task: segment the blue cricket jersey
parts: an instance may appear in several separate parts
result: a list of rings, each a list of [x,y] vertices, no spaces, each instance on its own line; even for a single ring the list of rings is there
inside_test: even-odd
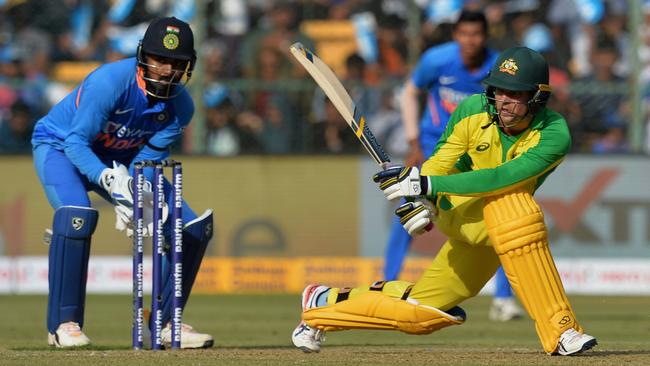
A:
[[[427,90],[427,102],[420,123],[420,133],[419,140],[425,154],[429,155],[445,129],[448,119],[460,101],[471,95],[484,92],[484,88],[481,83],[493,65],[498,55],[495,51],[488,49],[488,54],[484,62],[477,71],[471,72],[466,69],[461,56],[459,45],[455,42],[450,42],[430,48],[424,52],[412,74],[411,79],[418,88]]]
[[[190,123],[194,110],[193,102],[187,90],[183,90],[177,97],[167,100],[161,100],[150,106],[147,98],[141,68],[136,67],[137,62],[135,58],[129,58],[100,66],[86,77],[81,84],[50,110],[51,111],[37,122],[32,138],[32,145],[48,144],[59,150],[64,151],[69,160],[92,182],[98,183],[101,172],[115,161],[128,166],[134,161],[163,159],[169,156],[169,146],[180,138],[185,127]]]

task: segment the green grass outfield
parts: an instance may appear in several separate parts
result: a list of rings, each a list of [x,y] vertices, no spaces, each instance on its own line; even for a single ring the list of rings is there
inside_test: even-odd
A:
[[[242,295],[194,296],[189,303],[184,319],[198,329],[215,335],[215,347],[209,350],[189,351],[130,351],[131,301],[130,296],[88,296],[85,331],[93,341],[93,347],[79,350],[54,350],[47,347],[45,325],[46,296],[0,296],[0,365],[158,365],[390,365],[650,365],[650,297],[571,297],[577,316],[589,333],[597,337],[600,344],[594,350],[577,357],[546,356],[541,349],[531,320],[527,319],[505,323],[488,322],[487,314],[490,298],[480,297],[467,301],[463,306],[468,314],[467,324],[448,328],[426,336],[413,336],[395,332],[370,331],[329,332],[320,354],[304,354],[291,346],[290,335],[299,317],[299,295]]]

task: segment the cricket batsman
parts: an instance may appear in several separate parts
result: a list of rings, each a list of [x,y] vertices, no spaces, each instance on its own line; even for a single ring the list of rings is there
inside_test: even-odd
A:
[[[501,265],[521,303],[533,320],[544,351],[549,354],[571,355],[588,350],[597,344],[596,339],[584,332],[571,307],[551,255],[542,211],[532,196],[535,191],[561,162],[570,148],[571,140],[565,118],[545,106],[551,94],[548,64],[539,53],[524,47],[514,47],[501,52],[484,83],[486,92],[468,97],[458,105],[432,155],[423,165],[421,171],[416,167],[395,167],[378,173],[373,177],[388,200],[407,199],[396,211],[404,228],[412,235],[423,233],[435,224],[449,238],[424,274],[414,283],[403,281],[380,281],[369,286],[353,288],[332,288],[321,285],[308,285],[302,293],[302,320],[292,334],[293,345],[307,352],[319,352],[324,332],[351,329],[377,329],[398,330],[411,334],[427,334],[448,326],[463,324],[467,314],[457,305],[476,295]]]
[[[196,60],[193,33],[188,24],[178,19],[171,17],[154,20],[148,27],[134,57],[103,65],[86,77],[79,85],[36,124],[32,137],[34,164],[39,178],[54,213],[51,242],[49,247],[47,327],[49,345],[63,348],[89,345],[91,340],[83,333],[87,273],[91,241],[98,219],[98,211],[91,206],[88,192],[92,190],[114,205],[116,214],[116,229],[128,232],[133,229],[133,179],[131,175],[134,162],[145,160],[164,160],[170,155],[170,146],[181,137],[194,112],[193,101],[184,86],[190,79]],[[212,209],[199,216],[183,201],[183,243],[182,304],[186,303],[208,243],[212,236],[213,220]],[[163,344],[171,344],[171,304],[174,275],[170,269],[170,254],[163,261]],[[181,348],[200,348],[213,346],[213,336],[196,332],[188,325],[182,324]],[[153,224],[150,215],[145,214],[145,236],[152,236]],[[167,204],[171,207],[171,184],[165,179],[164,193]],[[170,223],[166,222],[162,230],[168,243],[172,232]],[[153,179],[153,170],[149,168],[144,171],[150,183]],[[152,210],[152,201],[145,199],[145,212]]]

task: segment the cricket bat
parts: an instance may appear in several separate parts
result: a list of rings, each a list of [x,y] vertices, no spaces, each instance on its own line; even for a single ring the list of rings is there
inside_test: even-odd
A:
[[[332,70],[319,58],[312,52],[304,47],[301,43],[297,42],[290,46],[291,53],[306,70],[327,96],[341,115],[346,121],[364,147],[373,159],[382,169],[386,169],[391,161],[370,130],[362,113],[355,105],[350,96]]]

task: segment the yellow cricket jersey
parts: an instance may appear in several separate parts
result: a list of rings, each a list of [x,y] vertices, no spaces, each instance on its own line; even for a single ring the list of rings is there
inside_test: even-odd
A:
[[[437,144],[433,154],[422,166],[421,175],[429,177],[430,192],[440,210],[437,226],[450,237],[472,243],[485,242],[486,238],[482,212],[483,204],[482,199],[474,199],[470,197],[483,197],[502,193],[517,187],[524,187],[533,193],[565,156],[572,144],[566,120],[559,114],[545,107],[536,114],[528,129],[515,136],[506,135],[492,120],[490,115],[486,110],[486,100],[483,94],[475,94],[460,103],[450,118],[445,132]]]

